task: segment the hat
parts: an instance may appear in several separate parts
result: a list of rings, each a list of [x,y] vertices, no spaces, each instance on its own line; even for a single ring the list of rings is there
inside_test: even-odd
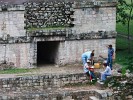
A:
[[[88,58],[87,62],[91,62]]]

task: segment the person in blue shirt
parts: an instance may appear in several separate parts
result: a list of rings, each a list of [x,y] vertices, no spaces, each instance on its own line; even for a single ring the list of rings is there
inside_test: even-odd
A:
[[[112,45],[108,45],[108,53],[107,64],[111,69],[112,71],[112,66],[114,53],[114,48],[113,50]]]
[[[94,50],[90,51],[88,51],[82,54],[82,58],[83,66],[86,64],[88,59],[91,60],[92,63],[94,59]]]
[[[111,68],[107,65],[107,61],[104,61],[103,66],[107,68],[102,72],[101,73],[101,81],[105,81],[107,76],[110,76],[112,73]]]

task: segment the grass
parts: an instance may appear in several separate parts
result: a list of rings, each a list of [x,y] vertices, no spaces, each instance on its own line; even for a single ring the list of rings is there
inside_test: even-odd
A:
[[[49,27],[37,28],[31,27],[33,28],[28,28],[27,31],[32,31],[45,30],[53,30],[64,29],[68,27],[61,26],[59,27]]]
[[[117,23],[116,25],[116,29],[118,33],[126,34],[127,36],[127,25],[128,24],[124,25],[121,23]],[[132,35],[133,37],[133,27],[132,29],[133,25],[133,19],[130,24],[130,35]]]
[[[35,69],[20,69],[14,68],[16,69],[12,69],[0,70],[0,74],[14,74],[25,73],[33,71]]]
[[[129,54],[128,49],[128,43],[127,39],[121,38],[122,37],[117,37],[116,40],[116,57],[115,62],[122,65],[123,67],[127,67],[129,65],[127,65],[129,62],[129,57],[133,57],[133,41],[130,41],[131,47],[130,45],[131,51]]]
[[[85,83],[79,82],[81,83],[70,83],[65,85],[64,87],[70,87],[68,88],[73,87],[79,87],[86,86],[91,85],[89,86],[95,85],[97,81],[90,82],[92,81],[88,80],[89,81]]]
[[[128,43],[127,39],[122,38],[117,36],[116,41],[116,58],[115,62],[116,62],[120,64],[124,67],[127,67],[129,65],[127,64],[131,62],[129,58],[132,57],[133,57],[133,42],[131,39],[130,44],[130,49],[131,47],[130,51],[131,50],[130,54],[128,51],[129,47],[128,49]],[[128,29],[127,24],[123,25],[122,23],[116,23],[116,31],[119,33],[127,35],[128,34],[128,30],[126,29]],[[131,20],[130,25],[130,32],[129,32],[132,37],[133,35],[133,27],[132,29],[133,25],[133,20]],[[127,3],[131,3],[131,1],[130,0],[126,0]],[[128,10],[127,12],[129,12]]]

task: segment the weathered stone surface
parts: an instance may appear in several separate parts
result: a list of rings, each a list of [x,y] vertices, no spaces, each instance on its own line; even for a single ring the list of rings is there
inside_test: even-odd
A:
[[[105,45],[112,44],[115,50],[115,42],[116,34],[115,30],[116,20],[116,0],[110,1],[107,0],[103,1],[97,1],[89,0],[79,1],[75,0],[71,1],[70,0],[66,1],[59,0],[55,1],[49,0],[44,1],[30,2],[25,2],[24,5],[10,5],[10,3],[1,2],[0,7],[0,52],[1,50],[0,57],[0,61],[6,60],[7,63],[12,62],[16,68],[17,67],[30,68],[37,67],[38,61],[37,62],[38,48],[38,42],[49,42],[53,41],[58,43],[57,49],[51,47],[56,53],[49,55],[48,54],[50,61],[54,59],[54,63],[58,65],[62,65],[74,63],[81,63],[81,54],[87,50],[85,49],[95,50],[96,52],[95,56],[98,57],[100,53],[106,56],[107,50]]]

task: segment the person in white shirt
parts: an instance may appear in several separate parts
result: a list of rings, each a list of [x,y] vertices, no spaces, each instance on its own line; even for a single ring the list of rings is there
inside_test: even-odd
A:
[[[103,64],[104,67],[106,67],[105,71],[101,72],[101,81],[105,81],[107,76],[110,76],[112,74],[111,69],[108,65],[106,60]]]
[[[89,77],[91,81],[96,79],[94,72],[94,68],[90,63],[92,62],[89,60],[86,61],[88,62],[84,64],[84,68],[82,69],[84,69],[84,73]]]

